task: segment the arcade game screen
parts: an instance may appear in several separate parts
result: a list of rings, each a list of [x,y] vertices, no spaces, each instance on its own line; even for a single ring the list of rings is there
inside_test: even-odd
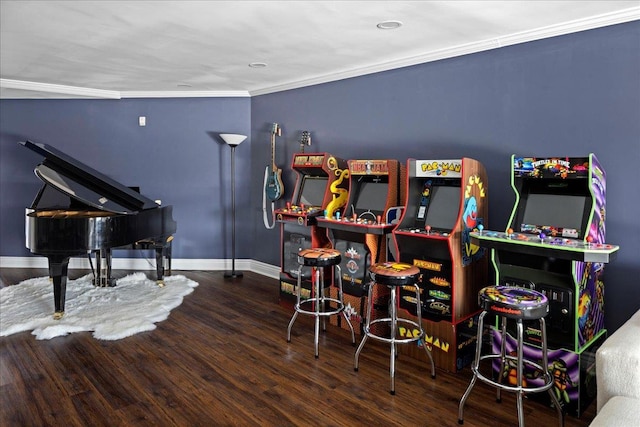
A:
[[[381,181],[366,181],[360,178],[354,186],[353,190],[355,193],[351,208],[351,213],[355,213],[359,216],[366,212],[370,212],[375,215],[383,215],[386,206],[388,189],[388,183]]]
[[[300,196],[297,204],[300,205],[321,207],[323,204],[325,193],[328,182],[328,177],[304,176],[300,191]]]
[[[423,228],[428,225],[434,230],[450,232],[455,226],[460,208],[460,180],[439,181],[435,183],[433,179],[428,179],[421,184],[417,183],[420,186],[414,189],[418,192],[419,197],[415,206],[415,227]]]
[[[430,206],[426,214],[425,225],[429,225],[433,228],[438,229],[450,230],[454,228],[458,215],[460,203],[460,187],[448,186],[436,186],[431,189],[432,192]]]
[[[582,230],[585,212],[585,208],[589,207],[587,203],[587,198],[583,196],[535,193],[531,193],[526,196],[526,202],[522,216],[521,225],[521,232],[527,232],[538,233],[542,227],[547,227],[556,230],[565,237],[579,238],[583,236],[585,230]]]

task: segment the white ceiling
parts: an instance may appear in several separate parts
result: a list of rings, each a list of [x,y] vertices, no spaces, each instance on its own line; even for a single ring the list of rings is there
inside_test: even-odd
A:
[[[0,0],[0,98],[30,98],[212,96],[250,96],[346,78],[572,32],[640,19],[640,1],[232,1],[32,1]],[[379,30],[375,24],[387,20],[399,20],[404,24],[396,30]],[[247,65],[253,62],[267,63],[266,68],[252,68]]]

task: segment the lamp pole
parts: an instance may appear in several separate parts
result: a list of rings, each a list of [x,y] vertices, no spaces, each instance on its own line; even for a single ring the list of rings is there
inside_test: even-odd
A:
[[[236,245],[235,226],[236,213],[235,202],[235,150],[238,145],[248,137],[244,135],[234,134],[220,134],[221,138],[231,147],[231,192],[232,214],[232,270],[224,273],[224,278],[238,278],[243,276],[243,272],[236,271],[235,266],[235,243]]]

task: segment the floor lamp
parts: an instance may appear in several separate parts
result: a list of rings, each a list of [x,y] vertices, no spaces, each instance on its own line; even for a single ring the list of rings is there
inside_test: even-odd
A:
[[[231,185],[232,207],[232,270],[224,273],[224,278],[237,278],[243,276],[242,272],[237,272],[235,269],[235,245],[236,241],[235,232],[235,220],[236,216],[235,207],[235,150],[237,146],[247,138],[247,136],[238,134],[220,134],[220,136],[225,142],[225,143],[231,147]]]

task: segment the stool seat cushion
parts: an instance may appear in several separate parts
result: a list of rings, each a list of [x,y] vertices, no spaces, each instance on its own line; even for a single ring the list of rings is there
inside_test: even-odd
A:
[[[418,267],[409,264],[397,262],[386,262],[373,265],[369,268],[372,280],[379,284],[390,286],[398,286],[411,285],[417,282],[420,271]]]
[[[548,298],[543,294],[534,290],[523,288],[508,286],[489,286],[480,290],[478,298],[480,306],[486,311],[492,312],[498,315],[513,319],[540,319],[548,314]]]
[[[335,265],[339,264],[341,261],[341,252],[335,249],[325,248],[307,248],[309,249],[304,249],[298,252],[298,263],[305,266],[321,267]]]

